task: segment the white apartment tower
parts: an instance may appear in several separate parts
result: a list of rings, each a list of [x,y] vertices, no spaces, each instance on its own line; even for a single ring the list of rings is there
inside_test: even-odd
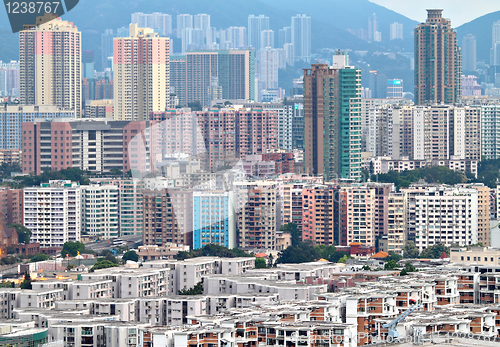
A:
[[[347,244],[348,245],[353,242],[360,242],[364,245],[369,246],[375,246],[375,189],[368,187],[347,186],[349,187],[341,187],[341,192],[346,193],[346,205],[347,217],[346,222]]]
[[[96,237],[102,240],[115,238],[119,236],[118,206],[119,200],[119,191],[117,186],[109,185],[91,185],[81,187],[82,209],[82,233],[89,236]]]
[[[461,188],[442,186],[412,186],[401,191],[407,195],[406,212],[408,227],[414,226],[414,230],[407,230],[407,235],[411,238],[415,237],[415,243],[420,251],[428,247],[438,243],[444,244],[448,247],[455,243],[461,246],[476,244],[478,241],[478,189]]]
[[[304,15],[297,14],[299,15],[292,17],[291,22],[291,34],[292,42],[294,50],[294,57],[295,61],[301,61],[310,62],[311,56],[311,17]]]
[[[129,37],[114,38],[113,60],[114,72],[114,104],[115,120],[137,121],[148,120],[150,112],[162,112],[168,107],[170,100],[169,86],[170,82],[169,65],[169,38],[160,37],[151,28],[140,28],[135,24],[129,24]]]
[[[390,25],[390,40],[403,39],[403,24],[401,23],[395,22],[391,24]]]
[[[31,241],[36,243],[40,243],[40,247],[44,248],[51,247],[58,247],[62,248],[64,243],[68,241],[80,241],[81,223],[81,189],[78,184],[70,181],[63,181],[53,180],[48,183],[42,183],[40,187],[24,188],[24,226],[31,230],[32,234]]]
[[[29,29],[20,31],[19,35],[20,81],[20,103],[24,105],[54,105],[67,110],[74,110],[76,118],[80,118],[82,105],[81,96],[81,33],[73,23],[57,18],[48,22]]]

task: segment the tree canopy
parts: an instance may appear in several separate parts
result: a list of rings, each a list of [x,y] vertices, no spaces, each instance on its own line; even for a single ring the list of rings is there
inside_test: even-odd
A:
[[[386,174],[371,175],[371,180],[382,183],[394,183],[397,189],[404,187],[408,187],[412,183],[418,182],[421,178],[428,183],[438,183],[452,185],[460,183],[466,183],[468,180],[464,174],[452,170],[444,166],[428,166],[414,170],[409,170],[401,172],[394,171],[390,171]]]
[[[491,188],[495,188],[497,186],[497,182],[500,181],[500,159],[492,159],[488,160],[481,160],[478,164],[478,175],[477,179],[472,179],[472,182],[482,183]]]
[[[187,289],[181,289],[178,291],[178,295],[199,295],[203,293],[203,285],[201,281],[194,286],[194,287]]]
[[[40,253],[32,257],[30,261],[32,262],[36,262],[43,261],[51,259],[52,258],[48,255],[44,253]]]
[[[322,258],[332,262],[340,262],[341,259],[346,260],[350,255],[346,252],[337,250],[334,246],[319,245],[313,246],[311,243],[301,242],[299,244],[290,246],[279,253],[277,263],[303,263],[316,261]]]
[[[301,240],[302,236],[300,231],[295,223],[290,223],[283,225],[280,229],[280,231],[287,232],[291,234],[291,239],[292,245],[297,245]]]
[[[82,253],[85,249],[85,244],[81,242],[77,241],[76,242],[70,241],[63,243],[63,247],[61,251],[61,255],[64,259],[68,254],[72,257],[77,256],[78,252]]]
[[[253,256],[237,248],[229,249],[219,245],[209,244],[199,249],[192,250],[188,252],[181,251],[176,255],[176,259],[181,260],[205,256],[214,256],[231,258],[240,257],[251,257]]]
[[[123,255],[122,259],[125,263],[128,259],[129,260],[136,262],[139,260],[139,257],[137,253],[133,250],[129,250]]]
[[[81,185],[87,185],[91,183],[87,176],[88,172],[81,170],[77,168],[68,168],[57,171],[53,171],[47,170],[43,171],[40,175],[30,176],[17,176],[14,180],[18,183],[10,184],[13,188],[22,188],[27,187],[38,186],[42,183],[47,183],[51,180],[70,180],[73,182],[77,182]]]
[[[94,272],[95,270],[109,268],[114,267],[118,267],[119,265],[108,260],[104,259],[99,259],[92,267],[90,270],[90,272]]]
[[[418,258],[419,254],[419,251],[417,247],[416,246],[414,241],[409,240],[409,241],[406,242],[403,248],[403,254],[404,258]]]
[[[26,268],[23,281],[20,284],[20,288],[23,289],[32,289],[32,281],[31,276],[28,270]]]
[[[29,244],[32,233],[31,230],[20,224],[13,224],[9,225],[10,228],[14,228],[16,230],[18,237],[18,243],[20,244],[24,243],[25,244]]]
[[[256,258],[255,261],[255,268],[258,269],[266,268],[267,266],[266,262],[264,258]]]
[[[439,259],[444,251],[449,258],[450,253],[450,249],[443,244],[439,243],[428,247],[424,249],[420,255],[420,258],[433,259]]]

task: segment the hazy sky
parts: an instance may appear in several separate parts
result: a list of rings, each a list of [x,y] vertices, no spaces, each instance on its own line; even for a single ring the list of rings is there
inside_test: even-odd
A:
[[[425,21],[427,8],[439,8],[443,9],[443,17],[451,19],[454,28],[462,24],[470,21],[485,14],[500,10],[500,0],[370,0],[370,1],[383,6],[394,11],[404,15],[409,18],[422,22]]]

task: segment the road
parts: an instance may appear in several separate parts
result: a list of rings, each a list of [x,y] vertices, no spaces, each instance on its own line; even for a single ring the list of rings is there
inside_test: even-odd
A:
[[[95,242],[90,242],[85,244],[85,248],[88,249],[98,252],[101,252],[106,249],[110,249],[113,247],[112,240],[107,240],[103,241]],[[136,243],[142,241],[142,236],[124,236],[119,238],[122,239],[120,240],[126,241],[128,246],[130,247],[134,245]]]

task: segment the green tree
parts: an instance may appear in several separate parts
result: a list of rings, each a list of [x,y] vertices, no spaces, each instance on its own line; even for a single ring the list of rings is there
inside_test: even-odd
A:
[[[405,266],[401,272],[400,271],[400,276],[405,276],[409,273],[411,272],[415,272],[417,271],[415,267],[409,262],[407,262],[406,261]]]
[[[187,289],[182,289],[178,291],[178,295],[199,295],[203,293],[203,284],[200,280],[194,287]]]
[[[371,268],[367,265],[363,265],[362,270],[365,271],[371,271]]]
[[[45,261],[50,259],[52,258],[48,255],[43,253],[39,253],[31,258],[30,262],[34,262]]]
[[[230,249],[219,245],[209,244],[199,249],[192,250],[188,252],[180,251],[176,256],[176,260],[181,260],[198,257],[207,256],[214,256],[230,258],[241,257],[251,257],[253,256],[238,248]]]
[[[300,231],[295,223],[290,223],[283,225],[280,229],[280,231],[286,232],[290,233],[291,237],[291,241],[292,245],[296,245],[301,242],[302,236]]]
[[[101,258],[102,256],[103,258],[103,259],[113,263],[116,264],[118,264],[118,261],[116,257],[115,257],[113,252],[109,250],[105,250],[100,253]]]
[[[28,270],[26,268],[24,276],[24,280],[20,283],[20,288],[23,289],[32,289],[32,282],[30,274]]]
[[[419,251],[414,242],[414,241],[409,240],[411,241],[407,241],[403,248],[403,254],[404,258],[418,258],[419,254]]]
[[[449,248],[444,245],[440,243],[438,243],[424,249],[420,255],[420,258],[439,259],[444,251],[449,258],[450,251]]]
[[[279,253],[278,256],[277,263],[300,263],[311,262],[319,259],[320,257],[318,253],[312,245],[302,242],[294,246],[293,244],[284,250]]]
[[[271,268],[274,267],[275,267],[274,260],[274,258],[272,254],[269,254],[268,258],[267,267]]]
[[[129,250],[123,255],[122,259],[125,263],[128,259],[129,260],[136,262],[139,260],[139,257],[137,253],[133,250]]]
[[[384,269],[387,270],[393,270],[399,267],[398,266],[398,265],[396,261],[395,260],[391,260],[387,262],[384,265]]]
[[[0,288],[15,288],[15,283],[11,281],[8,281],[4,282],[0,282]]]
[[[202,106],[200,101],[193,101],[188,103],[188,107],[191,108],[192,111],[202,111]]]
[[[429,183],[439,183],[453,185],[460,183],[466,183],[468,180],[464,174],[452,170],[444,166],[428,166],[415,170],[410,170],[399,172],[391,171],[386,174],[380,174],[371,176],[372,181],[375,181],[383,183],[394,183],[397,189],[403,187],[407,187],[412,183],[422,179]]]
[[[94,272],[95,270],[109,268],[118,266],[118,264],[112,262],[105,259],[99,259],[92,267],[90,270],[90,272]]]
[[[403,258],[402,256],[392,251],[390,251],[389,254],[384,260],[386,262],[393,260],[397,263],[399,261]]]
[[[77,256],[78,252],[83,253],[81,252],[85,251],[85,247],[84,243],[78,241],[74,242],[72,241],[68,241],[63,244],[63,247],[61,251],[61,255],[64,259],[69,253],[69,256],[73,257]]]
[[[336,262],[338,263],[346,263],[348,258],[348,257],[349,256],[345,255]]]
[[[331,255],[328,259],[330,262],[335,263],[339,263],[341,258],[346,260],[350,258],[350,254],[348,252],[342,251],[337,251]],[[343,262],[345,262],[344,260]]]
[[[110,170],[110,174],[114,176],[121,176],[119,177],[123,176],[123,171],[117,168],[113,168]]]
[[[21,244],[29,244],[32,233],[31,230],[22,225],[18,224],[13,224],[9,225],[10,228],[14,228],[16,230],[18,237],[18,243]]]
[[[332,245],[333,246],[321,245],[316,245],[315,248],[316,251],[320,257],[321,258],[328,260],[337,252],[336,247]]]
[[[261,269],[266,268],[266,262],[264,258],[256,258],[255,261],[255,268],[257,269]]]

